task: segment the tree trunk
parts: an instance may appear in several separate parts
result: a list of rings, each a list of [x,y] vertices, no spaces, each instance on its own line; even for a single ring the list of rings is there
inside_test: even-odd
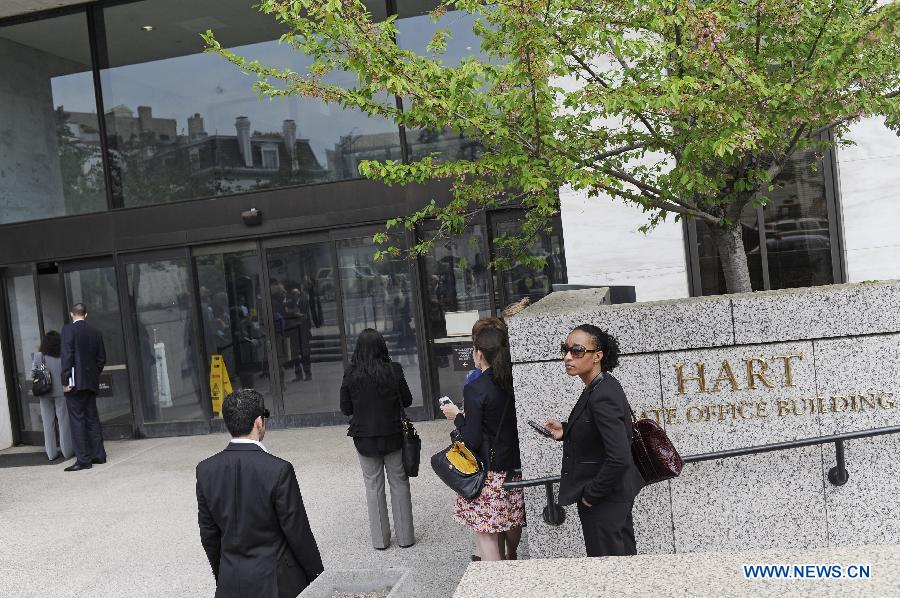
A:
[[[710,225],[709,227],[718,252],[726,283],[727,293],[751,292],[752,289],[747,259],[742,238],[742,224],[738,220],[726,226],[718,226]]]

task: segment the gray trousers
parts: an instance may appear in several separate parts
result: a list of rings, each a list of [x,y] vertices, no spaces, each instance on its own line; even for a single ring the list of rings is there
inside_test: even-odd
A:
[[[48,459],[53,460],[60,451],[66,460],[74,456],[74,450],[68,412],[66,404],[66,397],[40,397],[40,406],[44,437],[45,448]],[[59,430],[59,447],[57,447],[56,430],[55,420],[58,420]]]
[[[398,542],[402,546],[409,546],[415,543],[409,480],[404,471],[401,456],[402,451],[398,450],[382,457],[370,457],[358,454],[364,481],[372,542],[376,549],[387,548],[390,544],[391,533],[388,515],[385,491],[385,470],[390,488],[393,519]]]

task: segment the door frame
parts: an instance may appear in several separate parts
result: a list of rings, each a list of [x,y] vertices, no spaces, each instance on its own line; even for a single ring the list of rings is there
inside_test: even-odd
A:
[[[203,414],[201,419],[190,421],[152,422],[145,421],[143,408],[145,399],[142,395],[144,373],[141,365],[141,356],[135,319],[138,315],[131,303],[129,289],[127,267],[132,264],[158,261],[184,259],[186,268],[186,285],[188,308],[192,316],[191,330],[193,358],[195,363],[203,363],[197,344],[198,340],[203,338],[199,328],[197,295],[195,290],[196,275],[192,256],[188,247],[120,254],[117,261],[117,278],[120,296],[120,304],[126,307],[122,312],[125,327],[126,343],[126,353],[129,364],[129,378],[132,385],[132,404],[135,426],[141,437],[162,437],[209,434],[211,430],[211,404],[203,398],[208,396],[208,382],[203,375],[199,375],[201,397],[200,404]]]
[[[68,260],[54,260],[62,289],[65,294],[63,309],[63,321],[68,323],[70,319],[68,311],[69,292],[64,275],[68,273],[97,268],[112,268],[114,273],[119,316],[119,325],[123,335],[123,342],[125,346],[125,363],[129,376],[129,397],[132,415],[132,424],[102,424],[103,437],[110,440],[127,439],[138,437],[138,430],[135,418],[135,393],[131,373],[133,369],[127,349],[128,340],[129,336],[124,326],[125,316],[121,282],[118,276],[114,256],[98,256],[88,258]],[[37,267],[35,267],[35,282],[38,294],[39,289]],[[43,304],[39,304],[41,308],[39,316],[43,329]]]
[[[429,420],[435,418],[436,403],[433,399],[436,390],[430,375],[430,358],[428,348],[428,333],[426,329],[421,290],[422,278],[422,267],[419,259],[412,260],[405,257],[407,264],[407,274],[411,295],[411,310],[415,327],[416,350],[419,357],[418,362],[423,404],[405,409],[410,419],[417,421]],[[384,232],[384,224],[371,224],[334,230],[330,231],[334,260],[336,285],[342,301],[342,289],[340,278],[337,248],[337,241],[363,237],[371,237],[380,232]],[[405,229],[401,233],[405,249],[415,244],[415,231]],[[342,335],[345,335],[342,302],[340,314]],[[349,356],[345,350],[345,365],[349,365]]]

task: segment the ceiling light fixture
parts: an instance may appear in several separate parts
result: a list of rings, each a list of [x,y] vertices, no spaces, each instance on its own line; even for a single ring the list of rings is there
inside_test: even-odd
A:
[[[146,32],[150,32],[154,30],[154,27],[151,25],[145,25],[141,27],[142,30]]]

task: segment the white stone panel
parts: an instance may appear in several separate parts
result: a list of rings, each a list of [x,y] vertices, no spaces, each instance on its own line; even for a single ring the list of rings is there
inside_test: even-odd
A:
[[[845,253],[847,265],[848,282],[900,278],[900,194],[900,137],[884,126],[882,119],[873,118],[864,120],[852,126],[850,137],[857,145],[838,148],[837,155]]]

